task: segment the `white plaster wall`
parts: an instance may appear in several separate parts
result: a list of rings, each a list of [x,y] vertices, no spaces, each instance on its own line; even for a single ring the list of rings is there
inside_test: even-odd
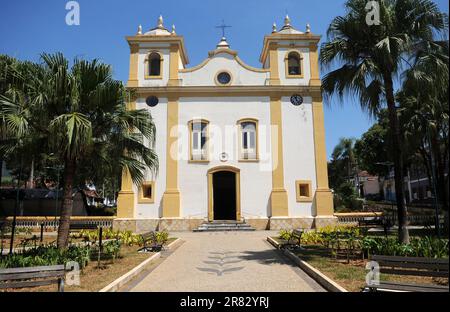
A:
[[[142,43],[139,48],[138,67],[138,73],[139,87],[151,87],[166,86],[169,78],[169,72],[170,54],[169,45],[165,43]],[[145,65],[146,67],[145,59],[149,53],[149,52],[154,50],[157,51],[163,55],[163,61],[162,72],[163,76],[162,79],[145,79]]]
[[[221,53],[216,55],[208,61],[206,65],[201,68],[191,72],[181,73],[179,75],[183,86],[216,86],[215,79],[216,75],[221,71],[225,70],[230,72],[232,77],[231,85],[247,85],[258,86],[265,85],[266,81],[269,77],[269,73],[265,72],[257,72],[249,70],[242,66],[235,60],[233,56],[227,53]]]
[[[312,192],[315,193],[316,187],[315,159],[314,146],[312,107],[312,97],[304,97],[304,103],[300,106],[291,105],[289,97],[282,97],[282,104],[283,140],[284,168],[284,174],[285,186],[288,193],[289,213],[291,217],[312,216],[312,203],[298,203],[296,200],[296,191],[295,180],[310,180],[312,183]]]
[[[240,169],[241,197],[241,211],[243,217],[267,217],[268,213],[270,195],[272,187],[272,172],[270,144],[270,99],[265,97],[236,97],[218,98],[179,98],[179,122],[181,126],[185,126],[178,143],[181,154],[181,158],[178,163],[179,175],[179,185],[181,196],[181,217],[208,217],[208,190],[207,171],[212,168],[224,165],[234,166]],[[261,159],[259,163],[246,163],[237,161],[237,127],[236,122],[240,119],[249,117],[259,119],[259,134],[258,138]],[[187,126],[188,122],[197,118],[207,119],[210,123],[211,144],[210,149],[210,163],[204,164],[188,163],[189,141]],[[225,132],[226,128],[231,129],[231,137],[227,136],[229,144],[225,143],[219,139],[219,132]],[[223,152],[227,152],[230,157],[229,162],[221,162],[218,156]]]
[[[138,204],[138,190],[137,186],[134,186],[136,208],[135,213],[135,218],[159,218],[161,214],[161,207],[162,197],[166,187],[166,167],[167,123],[167,98],[159,98],[159,104],[154,107],[150,107],[145,103],[145,99],[141,98],[136,101],[136,109],[145,109],[149,110],[156,126],[156,135],[155,150],[159,159],[159,167],[158,174],[154,175],[148,170],[145,176],[146,181],[155,181],[155,200],[154,204]]]
[[[306,48],[293,48],[295,49],[287,48],[278,48],[278,62],[280,81],[281,85],[309,85],[310,78],[311,76],[310,65],[309,48],[305,47]],[[286,78],[286,71],[285,58],[288,52],[292,51],[294,50],[300,52],[303,58],[302,68],[303,70],[303,78],[299,79],[291,78]]]

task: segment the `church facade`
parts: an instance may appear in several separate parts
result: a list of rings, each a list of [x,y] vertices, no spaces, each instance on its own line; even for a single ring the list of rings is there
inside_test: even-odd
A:
[[[127,87],[136,91],[134,97],[128,104],[128,109],[146,109],[150,111],[156,127],[156,139],[154,147],[159,159],[158,173],[147,172],[142,185],[133,185],[129,173],[123,172],[121,190],[119,194],[117,218],[114,222],[114,228],[143,232],[156,229],[179,230],[193,230],[202,223],[219,221],[244,222],[259,230],[320,227],[334,222],[332,194],[328,186],[327,163],[325,145],[324,117],[320,87],[318,56],[318,44],[320,37],[313,34],[308,24],[304,32],[295,29],[287,15],[280,30],[273,25],[272,33],[265,36],[260,56],[261,68],[254,68],[244,63],[223,37],[203,62],[193,67],[186,67],[189,62],[182,35],[177,35],[174,26],[169,30],[165,28],[161,16],[156,27],[144,33],[140,25],[137,34],[126,38],[130,47],[130,69]]]

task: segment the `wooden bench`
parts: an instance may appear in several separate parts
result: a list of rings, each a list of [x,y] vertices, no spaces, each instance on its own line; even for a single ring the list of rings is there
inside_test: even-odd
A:
[[[379,256],[375,255],[371,256],[370,260],[378,263],[379,273],[409,276],[439,277],[449,279],[449,259],[438,259],[419,257]],[[365,290],[368,291],[375,291],[408,292],[449,292],[449,286],[429,285],[423,285],[403,283],[382,281],[377,285],[373,278],[370,283],[366,285]],[[372,271],[376,268],[372,265],[370,269]]]
[[[64,292],[64,284],[66,271],[64,265],[55,265],[53,266],[46,266],[30,267],[20,268],[0,269],[0,289],[14,289],[21,288],[36,287],[54,284],[58,284],[58,292]]]
[[[150,252],[154,252],[154,251],[158,252],[162,250],[163,246],[162,244],[157,243],[156,234],[157,233],[153,231],[141,234],[142,244],[143,242],[143,247],[138,251]]]

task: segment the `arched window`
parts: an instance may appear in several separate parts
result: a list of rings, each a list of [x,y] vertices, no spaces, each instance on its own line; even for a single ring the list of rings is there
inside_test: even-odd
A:
[[[148,60],[148,76],[153,77],[157,77],[161,76],[161,67],[162,59],[160,54],[156,52],[153,52],[149,55]]]
[[[239,138],[240,146],[240,159],[245,161],[246,160],[258,160],[258,154],[257,143],[258,139],[257,130],[257,120],[242,120],[238,122],[240,130],[240,140]]]
[[[287,57],[287,61],[286,59],[287,65],[287,76],[301,76],[302,74],[302,67],[301,65],[302,59],[299,53],[295,52],[290,52]]]

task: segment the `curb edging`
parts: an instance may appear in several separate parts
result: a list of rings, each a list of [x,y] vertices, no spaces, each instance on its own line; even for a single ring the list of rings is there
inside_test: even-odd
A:
[[[327,290],[331,292],[348,292],[347,290],[325,275],[320,271],[301,259],[289,250],[284,248],[283,253],[298,266],[307,274],[318,283]],[[279,250],[281,250],[280,244],[270,237],[267,237],[267,241],[272,245]]]
[[[98,292],[115,292],[131,280],[136,276],[143,271],[147,264],[161,257],[161,252],[158,252],[142,262],[132,269],[109,284],[100,290]],[[167,245],[168,250],[172,248],[172,247],[181,243],[181,239],[179,238]]]

